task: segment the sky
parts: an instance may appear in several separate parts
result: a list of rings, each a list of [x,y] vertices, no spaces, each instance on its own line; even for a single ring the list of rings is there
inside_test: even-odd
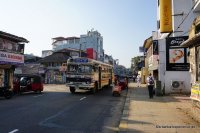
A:
[[[80,35],[87,34],[87,31],[93,29],[98,31],[103,37],[103,47],[106,54],[111,55],[115,59],[119,59],[119,64],[127,67],[127,68],[131,66],[131,58],[141,55],[143,54],[139,52],[139,47],[143,45],[144,41],[152,35],[152,31],[156,31],[157,19],[157,0],[1,0],[0,17],[0,31],[2,31],[25,38],[30,42],[25,45],[25,54],[33,54],[37,56],[42,56],[42,50],[52,50],[52,38],[60,36],[67,37],[75,36],[80,37]]]

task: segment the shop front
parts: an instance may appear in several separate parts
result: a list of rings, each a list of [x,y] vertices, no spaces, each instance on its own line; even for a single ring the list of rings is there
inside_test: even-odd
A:
[[[23,64],[24,62],[24,54],[23,56],[24,50],[24,44],[21,43],[27,43],[29,42],[25,39],[21,37],[18,37],[14,35],[0,31],[0,96],[5,96],[6,98],[10,98],[12,94],[14,77],[14,73],[15,67],[19,64]]]
[[[184,42],[181,45],[185,47],[189,48],[188,57],[190,65],[190,67],[189,71],[191,75],[191,94],[190,98],[195,102],[200,103],[200,17],[197,17],[194,21],[191,27],[189,35],[189,39],[188,39]],[[198,103],[197,105],[199,105]]]

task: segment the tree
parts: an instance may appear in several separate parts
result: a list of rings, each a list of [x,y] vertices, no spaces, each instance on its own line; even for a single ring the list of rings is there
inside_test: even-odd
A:
[[[141,63],[145,62],[142,60],[141,59],[145,58],[142,56],[137,56],[131,59],[131,69],[134,71],[132,72],[141,70]]]

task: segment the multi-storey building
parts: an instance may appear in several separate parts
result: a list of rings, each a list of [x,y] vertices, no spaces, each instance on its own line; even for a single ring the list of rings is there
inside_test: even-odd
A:
[[[0,88],[5,87],[9,89],[13,89],[13,78],[15,67],[20,64],[23,64],[24,62],[24,49],[25,43],[29,43],[27,42],[29,41],[24,38],[4,32],[0,31]]]
[[[50,55],[45,57],[37,62],[40,63],[42,67],[40,67],[38,71],[44,78],[45,83],[51,84],[54,83],[65,83],[66,76],[65,74],[66,70],[63,70],[62,67],[63,63],[67,63],[67,61],[70,57],[71,58],[79,57],[79,54],[81,54],[81,57],[86,57],[86,53],[83,51],[80,52],[80,50],[72,49],[62,49],[54,52]]]
[[[191,81],[189,69],[189,64],[187,58],[187,48],[181,47],[181,43],[188,39],[189,28],[195,18],[199,13],[199,0],[158,0],[157,15],[157,31],[152,32],[152,42],[151,46],[147,47],[148,53],[152,53],[152,55],[148,57],[154,57],[152,48],[154,49],[152,44],[158,44],[158,55],[157,60],[151,60],[155,58],[149,58],[149,63],[154,64],[158,63],[155,69],[155,64],[153,70],[157,70],[159,75],[153,75],[158,77],[161,82],[162,89],[165,89],[165,93],[182,92],[189,93],[191,90]],[[149,67],[149,72],[151,72],[152,67]],[[177,87],[178,83],[181,87]]]
[[[200,70],[200,18],[199,14],[200,8],[200,0],[196,0],[192,1],[194,2],[192,7],[193,7],[191,12],[195,12],[196,15],[198,13],[197,17],[194,20],[190,27],[189,33],[189,37],[186,41],[181,44],[181,46],[187,47],[189,48],[188,57],[190,65],[190,70],[189,70],[191,78],[192,87],[191,88],[191,100],[192,98],[194,102],[192,103],[196,103],[197,106],[200,106]],[[197,119],[200,119],[199,115],[198,115],[194,117]]]
[[[88,31],[86,35],[80,35],[80,37],[66,37],[68,38],[63,37],[59,37],[53,38],[53,44],[52,42],[53,48],[53,50],[56,51],[63,49],[75,49],[80,50],[87,51],[87,49],[93,49],[95,56],[96,54],[96,59],[102,61],[104,60],[103,40],[103,38],[99,32],[91,30],[92,31]]]

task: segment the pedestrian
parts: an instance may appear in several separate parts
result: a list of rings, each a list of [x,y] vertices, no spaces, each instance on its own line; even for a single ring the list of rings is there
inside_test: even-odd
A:
[[[141,85],[141,78],[140,74],[138,74],[136,79],[137,83],[137,87],[140,87]]]
[[[151,76],[151,72],[147,78],[147,82],[149,94],[149,98],[153,98],[153,97],[154,93],[153,95],[154,87],[154,79],[152,75]]]

